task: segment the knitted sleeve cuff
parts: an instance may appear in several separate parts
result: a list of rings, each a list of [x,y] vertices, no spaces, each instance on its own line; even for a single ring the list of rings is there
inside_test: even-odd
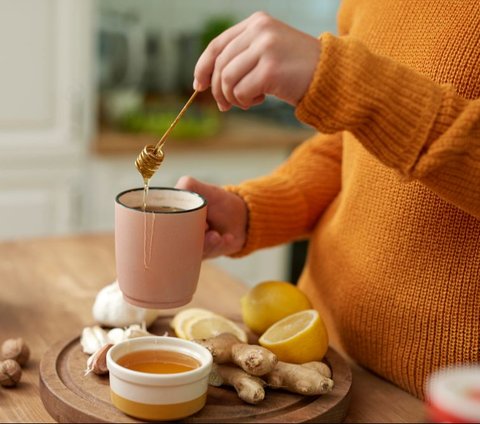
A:
[[[296,236],[302,233],[307,214],[308,207],[302,195],[292,182],[285,176],[274,175],[245,182],[237,186],[224,186],[226,190],[236,194],[243,198],[247,205],[249,216],[246,242],[242,250],[231,256],[238,257],[244,256],[258,249],[272,246],[289,241]]]
[[[403,174],[408,175],[418,160],[436,116],[441,99],[441,91],[437,85],[422,75],[388,58],[372,53],[361,43],[349,37],[338,37],[325,33],[320,37],[321,49],[321,56],[312,81],[306,93],[297,107],[296,114],[299,119],[313,126],[321,132],[330,133],[346,130],[352,132],[364,147],[389,167],[395,168]]]

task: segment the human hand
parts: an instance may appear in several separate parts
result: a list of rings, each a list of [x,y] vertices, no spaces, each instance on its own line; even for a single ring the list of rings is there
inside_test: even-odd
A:
[[[211,41],[197,62],[194,74],[194,89],[204,91],[210,86],[213,95],[221,111],[227,111],[234,105],[244,109],[263,102],[266,94],[271,94],[295,107],[305,93],[312,79],[314,71],[320,55],[320,44],[316,38],[295,29],[271,17],[263,12],[256,12],[248,18],[227,30]]]
[[[197,193],[204,197],[208,201],[207,210],[207,224],[205,236],[203,258],[209,258],[236,253],[242,248],[246,240],[246,232],[248,216],[246,204],[241,197],[227,191],[220,187],[214,185],[203,183],[191,177],[183,176],[177,181],[176,188],[189,190]]]

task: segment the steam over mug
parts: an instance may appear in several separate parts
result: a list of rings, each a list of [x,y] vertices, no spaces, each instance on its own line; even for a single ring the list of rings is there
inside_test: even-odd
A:
[[[150,187],[146,211],[142,211],[143,199],[143,188],[130,189],[117,195],[115,203],[115,244],[117,277],[120,288],[126,301],[134,305],[146,308],[164,309],[178,307],[190,302],[196,289],[201,265],[207,211],[206,200],[196,193],[172,188]]]

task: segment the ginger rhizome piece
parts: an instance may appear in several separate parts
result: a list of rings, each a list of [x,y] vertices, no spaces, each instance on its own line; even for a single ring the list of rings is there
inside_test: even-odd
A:
[[[313,362],[309,362],[301,364],[303,367],[306,367],[314,370],[318,372],[322,375],[330,379],[332,378],[332,374],[331,370],[328,365],[320,361],[311,361]]]
[[[209,377],[209,384],[213,386],[229,385],[234,387],[240,399],[249,404],[256,404],[262,401],[265,396],[264,385],[265,387],[265,382],[258,377],[249,374],[243,370],[235,366],[213,364],[212,370]]]
[[[331,369],[325,363],[317,361],[310,362],[303,364],[292,364],[278,361],[276,355],[261,346],[247,344],[242,342],[232,334],[224,333],[215,337],[198,341],[197,342],[208,349],[213,357],[214,365],[209,380],[209,384],[215,386],[228,385],[234,387],[240,399],[251,404],[255,404],[261,401],[265,396],[264,386],[276,389],[284,389],[294,393],[305,395],[321,395],[332,391],[334,386]]]
[[[320,368],[324,372],[326,372],[325,368],[317,365],[323,363],[317,363],[313,366],[311,362],[306,365],[298,364],[292,364],[279,361],[274,370],[263,377],[267,383],[269,387],[284,389],[296,393],[304,395],[319,395],[328,393],[332,391],[334,386],[333,380],[319,372]],[[332,374],[328,368],[329,373]]]
[[[198,341],[197,342],[208,349],[212,354],[214,362],[218,364],[232,363],[238,366],[250,375],[261,376],[270,372],[274,369],[278,361],[276,355],[261,346],[255,345],[250,345],[240,341],[237,337],[229,333],[223,333],[215,337]]]

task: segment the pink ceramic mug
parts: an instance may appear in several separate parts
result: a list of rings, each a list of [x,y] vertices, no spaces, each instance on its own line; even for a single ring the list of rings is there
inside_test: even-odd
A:
[[[164,309],[178,307],[190,302],[196,289],[201,265],[207,212],[206,199],[193,192],[171,188],[150,187],[147,203],[147,212],[142,211],[143,197],[143,187],[122,192],[116,197],[115,208],[115,237],[116,267],[119,286],[126,301],[134,305],[146,308]],[[158,209],[162,207],[175,210],[149,212],[148,209]]]

